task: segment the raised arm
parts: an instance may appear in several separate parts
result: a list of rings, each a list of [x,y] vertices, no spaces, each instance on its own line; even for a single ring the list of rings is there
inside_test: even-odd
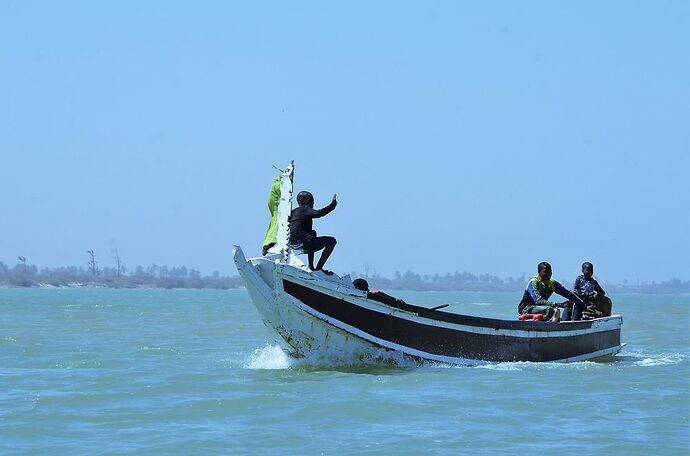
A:
[[[324,216],[334,210],[337,205],[336,195],[334,195],[332,200],[330,204],[321,209],[315,210],[317,209],[311,209],[306,211],[306,215],[313,218],[319,218]]]

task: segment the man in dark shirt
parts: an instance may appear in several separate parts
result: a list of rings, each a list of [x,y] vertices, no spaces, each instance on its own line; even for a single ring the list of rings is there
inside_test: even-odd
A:
[[[293,249],[300,249],[306,252],[308,256],[309,268],[313,271],[320,270],[327,275],[332,275],[332,272],[323,269],[325,263],[333,251],[337,242],[335,238],[330,236],[317,236],[317,232],[312,229],[313,224],[312,219],[322,217],[334,210],[337,204],[336,195],[333,196],[331,203],[322,209],[317,210],[313,209],[314,199],[312,194],[306,191],[302,191],[297,196],[297,201],[299,206],[292,211],[289,224],[290,230],[290,236],[288,246]],[[316,267],[314,267],[314,253],[323,249],[323,251]]]
[[[523,297],[518,306],[518,310],[519,314],[535,314],[539,313],[544,315],[544,320],[560,321],[560,312],[558,307],[566,307],[573,306],[573,316],[572,320],[579,320],[584,309],[585,311],[585,305],[580,298],[568,290],[559,283],[551,278],[552,274],[552,270],[550,264],[546,262],[541,262],[538,266],[538,275],[531,278],[527,284]],[[548,300],[553,293],[555,293],[570,300],[559,304]]]
[[[573,292],[584,301],[587,306],[585,316],[592,318],[606,317],[611,315],[612,301],[605,295],[605,291],[593,277],[593,265],[589,261],[582,264],[582,274],[576,278]]]
[[[367,299],[371,299],[385,304],[397,303],[398,304],[405,304],[407,303],[403,300],[392,296],[379,290],[370,290],[368,283],[365,279],[358,278],[353,281],[353,285],[356,289],[367,292]]]

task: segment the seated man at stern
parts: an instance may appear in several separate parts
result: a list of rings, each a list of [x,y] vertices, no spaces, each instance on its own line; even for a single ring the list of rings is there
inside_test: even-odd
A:
[[[302,191],[297,196],[297,201],[299,206],[292,211],[289,221],[290,236],[288,246],[293,249],[301,249],[308,254],[308,265],[310,270],[315,271],[320,270],[327,275],[332,275],[333,273],[323,269],[326,261],[334,250],[336,243],[336,238],[329,236],[317,236],[317,232],[312,229],[313,224],[312,219],[322,217],[334,210],[337,205],[336,195],[334,195],[330,204],[323,208],[318,210],[313,208],[314,202],[314,197],[310,192]],[[323,252],[315,268],[314,266],[314,253],[323,249]]]
[[[595,318],[606,317],[611,315],[612,304],[611,300],[607,297],[605,292],[598,282],[593,276],[593,264],[589,262],[582,263],[582,274],[576,278],[573,292],[585,302],[587,309],[582,316],[589,318]]]
[[[558,307],[568,307],[572,305],[572,320],[579,320],[585,308],[584,302],[577,296],[568,290],[559,283],[551,278],[552,274],[552,269],[550,264],[546,262],[542,262],[538,264],[538,275],[531,278],[527,284],[523,297],[518,306],[518,310],[519,314],[544,314],[544,320],[548,320],[556,322],[560,320],[560,312]],[[554,292],[555,293],[569,300],[563,303],[556,303],[548,300]]]

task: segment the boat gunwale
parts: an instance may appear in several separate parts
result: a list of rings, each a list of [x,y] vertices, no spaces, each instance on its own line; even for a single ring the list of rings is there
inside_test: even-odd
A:
[[[517,330],[533,332],[553,332],[570,331],[594,329],[592,325],[618,320],[617,330],[622,326],[622,317],[619,315],[589,320],[557,322],[509,320],[482,317],[436,310],[402,302],[394,302],[386,303],[366,298],[363,292],[352,288],[353,293],[346,293],[352,296],[361,299],[375,306],[386,307],[410,313],[414,315],[434,321],[500,330]],[[286,274],[284,269],[281,273],[285,279],[303,286],[313,287],[321,289],[316,291],[328,291],[343,294],[343,290],[333,288],[331,283],[327,281],[302,278],[291,274]],[[361,297],[354,293],[362,293]]]
[[[351,301],[361,299],[343,299],[282,277],[287,299],[284,303],[289,303],[306,312],[312,317],[373,343],[411,355],[444,362],[448,361],[464,363],[467,358],[491,362],[585,360],[602,350],[620,351],[620,327],[611,326],[579,330],[581,334],[525,331],[507,331],[503,333],[466,325],[462,328],[455,328],[440,324],[436,325],[413,318],[408,320],[397,312],[381,312],[380,302],[370,308]],[[418,334],[411,338],[409,334]]]

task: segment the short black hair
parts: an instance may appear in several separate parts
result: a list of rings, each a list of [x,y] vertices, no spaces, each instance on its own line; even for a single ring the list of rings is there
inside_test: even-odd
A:
[[[553,270],[552,269],[551,265],[547,262],[540,262],[538,265],[538,269],[537,267],[538,272],[542,270],[547,268],[551,270]]]
[[[301,205],[304,200],[309,197],[311,197],[313,200],[313,196],[310,192],[306,191],[302,191],[300,192],[299,192],[296,198],[299,205],[300,204]]]
[[[589,266],[593,269],[593,264],[590,262],[584,262],[583,264],[582,262],[582,267],[584,270],[584,267],[588,265]]]
[[[369,289],[368,282],[364,279],[360,278],[356,278],[353,282],[354,287],[359,290],[364,291],[369,291]]]

